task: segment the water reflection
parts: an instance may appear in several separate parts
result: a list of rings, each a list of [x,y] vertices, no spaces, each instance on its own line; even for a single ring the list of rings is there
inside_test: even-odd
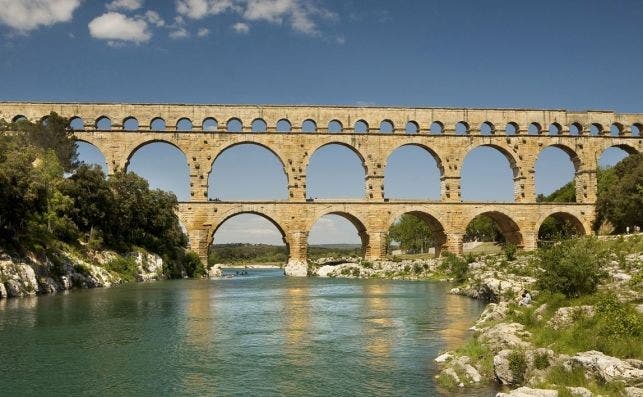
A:
[[[283,296],[284,318],[284,341],[286,346],[296,348],[300,347],[301,345],[309,343],[312,322],[311,317],[311,310],[309,294],[309,285],[306,283],[302,283],[295,286],[286,288]]]
[[[442,338],[446,346],[446,350],[452,350],[461,346],[463,341],[472,333],[469,329],[472,325],[472,319],[479,311],[479,305],[467,298],[451,294],[447,294],[444,298],[443,311],[444,322],[445,326],[438,331]]]
[[[394,323],[390,314],[391,307],[389,294],[391,290],[391,283],[378,283],[376,284],[368,284],[364,289],[365,300],[364,311],[365,320],[362,332],[364,337],[366,351],[371,355],[375,364],[388,360],[390,356],[395,334]]]

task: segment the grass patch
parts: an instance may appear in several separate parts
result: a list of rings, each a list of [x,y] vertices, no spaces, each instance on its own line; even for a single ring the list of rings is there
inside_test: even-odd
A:
[[[465,355],[471,358],[472,365],[477,368],[483,378],[491,379],[494,373],[493,366],[493,353],[487,346],[482,344],[477,338],[473,337],[468,339],[464,345],[456,350],[456,355],[462,356]]]
[[[137,264],[133,258],[117,257],[106,263],[105,268],[110,271],[117,273],[123,280],[128,281],[135,281],[137,273]]]
[[[625,386],[621,383],[600,383],[592,378],[586,378],[583,368],[578,367],[568,371],[562,366],[553,366],[548,372],[544,382],[536,386],[542,388],[555,389],[559,391],[559,396],[572,396],[567,387],[584,387],[590,390],[595,395],[603,395],[620,396]]]

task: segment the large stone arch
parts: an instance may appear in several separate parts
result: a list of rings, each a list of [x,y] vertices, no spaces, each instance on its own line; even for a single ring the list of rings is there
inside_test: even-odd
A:
[[[247,214],[256,215],[261,217],[267,220],[276,227],[276,228],[282,236],[283,241],[287,248],[289,253],[289,242],[287,232],[285,228],[281,226],[280,222],[270,215],[260,211],[254,210],[239,209],[237,210],[232,210],[227,213],[218,219],[216,223],[213,223],[212,228],[208,236],[207,243],[208,247],[213,244],[214,240],[214,236],[221,226],[228,220],[239,215]]]
[[[487,208],[483,208],[470,215],[463,223],[463,227],[462,231],[464,232],[471,221],[478,216],[487,216],[495,222],[507,242],[514,244],[519,247],[524,247],[524,240],[523,233],[518,223],[511,217],[500,210]]]
[[[409,208],[404,208],[397,211],[391,211],[388,221],[388,227],[390,228],[396,220],[403,215],[407,214],[412,215],[420,219],[426,223],[433,234],[435,239],[435,257],[439,256],[441,251],[447,242],[447,234],[444,221],[440,219],[440,217],[430,213],[421,207],[413,207]]]
[[[362,256],[365,257],[368,253],[370,239],[367,224],[363,219],[356,215],[341,209],[330,208],[317,212],[310,218],[305,226],[306,235],[310,234],[313,226],[323,217],[327,215],[337,215],[349,221],[356,229],[362,244]]]
[[[277,158],[282,167],[284,173],[286,177],[287,182],[290,186],[291,180],[291,175],[286,166],[283,156],[278,151],[271,147],[263,143],[250,140],[244,140],[232,143],[219,149],[210,163],[208,171],[206,177],[206,181],[212,172],[214,164],[221,154],[228,150],[238,146],[248,144],[257,146],[265,149]]]
[[[591,225],[587,224],[583,222],[584,217],[578,215],[567,211],[561,211],[557,209],[552,209],[544,214],[536,221],[534,231],[536,236],[537,236],[544,221],[549,217],[553,217],[559,220],[565,221],[569,221],[576,229],[580,235],[587,235],[591,230]]]
[[[349,143],[343,142],[336,140],[330,140],[332,141],[324,142],[310,149],[303,165],[307,172],[310,164],[310,161],[316,152],[323,148],[328,146],[337,145],[345,147],[351,150],[355,154],[356,154],[363,166],[366,175],[368,172],[368,166],[366,161],[366,157],[362,154],[358,148],[353,145]]]
[[[135,155],[137,151],[146,146],[156,143],[161,143],[168,144],[172,146],[178,150],[184,156],[186,163],[189,167],[190,162],[187,153],[189,152],[176,143],[169,140],[158,138],[146,140],[137,144],[131,149],[127,150],[127,156],[123,165],[124,170],[127,171],[131,158]]]
[[[109,174],[113,171],[111,170],[110,169],[110,165],[107,157],[105,153],[101,148],[101,147],[94,142],[90,141],[91,140],[84,139],[74,138],[74,142],[76,143],[81,142],[89,145],[93,147],[103,156],[106,173]]]
[[[471,145],[465,149],[461,158],[459,173],[460,183],[460,191],[464,191],[462,184],[462,175],[467,157],[476,149],[485,147],[494,149],[504,156],[508,163],[512,173],[513,183],[514,201],[517,202],[523,201],[527,195],[525,185],[522,181],[526,179],[526,171],[519,160],[518,154],[513,154],[512,148],[508,145],[503,144],[499,142],[493,143],[486,143]]]
[[[574,174],[573,179],[576,192],[576,202],[581,202],[585,183],[580,176],[584,172],[590,170],[591,166],[588,165],[591,163],[588,159],[584,159],[576,150],[569,146],[561,143],[551,143],[553,144],[544,145],[539,148],[533,159],[533,163],[529,165],[529,172],[533,172],[534,176],[533,180],[534,184],[534,191],[536,191],[536,165],[543,151],[549,148],[555,148],[560,150],[567,155],[574,168]]]
[[[640,153],[640,150],[633,145],[626,143],[622,143],[607,141],[602,145],[598,146],[595,155],[597,161],[606,150],[613,147],[621,149],[629,155],[636,154]]]
[[[444,171],[445,173],[443,162],[441,157],[436,150],[423,143],[417,142],[409,142],[407,143],[397,144],[390,149],[386,154],[385,160],[387,165],[389,159],[394,152],[399,149],[405,147],[411,146],[418,147],[426,151],[436,162],[441,177],[444,176]]]

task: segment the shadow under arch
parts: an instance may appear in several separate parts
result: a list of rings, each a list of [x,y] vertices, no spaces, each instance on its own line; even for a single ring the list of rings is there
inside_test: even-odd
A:
[[[475,218],[483,216],[490,218],[495,223],[506,242],[514,244],[519,247],[523,247],[523,237],[519,226],[511,217],[499,211],[493,210],[483,210],[471,216],[466,223],[466,229]]]
[[[369,235],[367,231],[366,227],[363,221],[358,217],[348,212],[343,211],[339,210],[330,210],[316,214],[315,218],[311,224],[307,225],[307,231],[309,235],[312,229],[319,221],[322,217],[329,215],[334,215],[339,216],[345,219],[351,223],[355,228],[360,239],[361,243],[361,256],[364,257],[366,256],[369,245]]]
[[[391,220],[389,223],[389,229],[399,219],[404,215],[412,215],[423,221],[430,229],[433,235],[434,244],[433,248],[435,248],[435,257],[441,256],[440,254],[447,241],[446,233],[443,224],[439,219],[427,212],[421,209],[414,209],[407,211],[402,211],[393,215]]]

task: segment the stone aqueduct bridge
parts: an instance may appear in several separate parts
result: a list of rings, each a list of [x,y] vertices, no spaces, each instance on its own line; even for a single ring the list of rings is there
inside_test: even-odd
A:
[[[189,234],[191,247],[204,258],[217,228],[227,219],[241,213],[258,214],[270,220],[282,234],[289,249],[291,263],[301,262],[307,258],[307,237],[314,223],[325,214],[339,214],[354,224],[362,240],[365,258],[375,260],[384,258],[387,229],[403,213],[413,213],[426,220],[439,238],[438,247],[457,253],[462,252],[462,238],[469,221],[479,214],[486,214],[495,219],[507,240],[531,250],[536,246],[538,229],[545,218],[551,216],[571,220],[581,233],[589,233],[595,214],[597,160],[606,148],[617,146],[631,153],[643,150],[643,114],[619,114],[607,111],[582,111],[515,109],[466,109],[312,106],[198,105],[139,104],[13,103],[0,103],[0,117],[10,121],[22,117],[37,121],[52,111],[75,120],[77,140],[91,143],[105,155],[109,171],[127,168],[129,160],[137,149],[151,142],[166,142],[181,150],[186,157],[190,172],[191,201],[179,203],[179,215]],[[262,202],[215,202],[207,200],[208,178],[214,161],[225,149],[244,143],[253,143],[265,147],[280,159],[287,177],[289,200]],[[362,200],[306,200],[306,172],[308,163],[314,151],[328,144],[340,144],[352,149],[361,160],[365,171],[365,194]],[[417,145],[427,150],[435,159],[441,174],[441,199],[437,201],[387,200],[385,196],[383,179],[388,157],[396,149],[405,145]],[[467,153],[480,146],[494,147],[507,158],[513,171],[515,199],[513,203],[462,202],[460,195],[460,171]],[[551,145],[568,153],[574,165],[577,203],[536,203],[534,173],[535,163],[540,152]],[[267,125],[266,132],[253,133],[250,125],[259,118]],[[162,119],[165,123],[164,131],[151,131],[154,119]],[[112,121],[109,130],[98,130],[99,118]],[[368,126],[366,133],[357,133],[354,127],[358,121]],[[125,131],[130,118],[139,124],[134,131]],[[430,128],[436,122],[442,131],[436,135]],[[231,131],[232,120],[241,125],[239,130]],[[330,125],[339,126],[340,132],[331,131]],[[455,132],[459,122],[465,131]],[[390,133],[383,133],[381,127],[391,128]],[[211,130],[205,125],[218,124]],[[313,127],[312,133],[303,131]]]

